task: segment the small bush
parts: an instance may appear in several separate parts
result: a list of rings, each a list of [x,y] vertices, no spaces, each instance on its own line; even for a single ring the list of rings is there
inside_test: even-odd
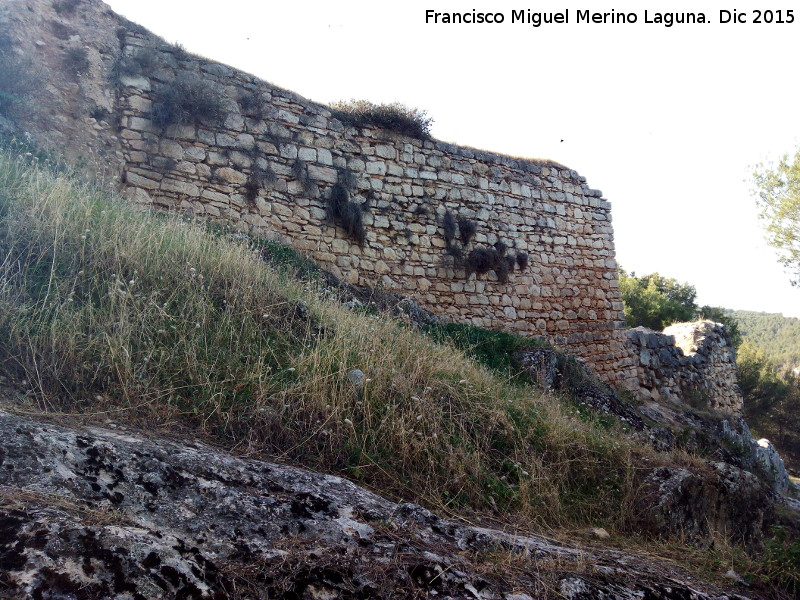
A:
[[[499,263],[500,256],[496,249],[492,248],[476,248],[469,253],[466,260],[467,277],[473,273],[480,274],[484,274],[494,269]]]
[[[112,75],[114,80],[118,80],[122,76],[132,76],[149,75],[160,66],[161,62],[160,54],[149,48],[140,48],[133,56],[119,56],[112,67]]]
[[[200,123],[215,125],[221,123],[225,116],[225,96],[222,90],[216,85],[193,73],[182,73],[172,82],[162,87],[152,108],[152,122],[158,126],[164,127],[175,124]]]
[[[64,69],[75,75],[81,75],[89,72],[90,68],[90,63],[87,49],[84,47],[71,47],[65,51],[63,62]]]
[[[477,224],[473,221],[465,217],[459,216],[457,220],[461,242],[465,247],[474,237],[477,230]]]
[[[507,255],[503,258],[507,267],[507,271],[510,273],[514,271],[516,267],[516,256]]]
[[[528,265],[529,261],[529,257],[528,253],[523,251],[516,254],[516,261],[518,266],[520,270],[524,270]]]
[[[349,237],[354,240],[362,247],[366,240],[366,232],[363,223],[363,214],[361,205],[349,200],[349,193],[346,188],[341,182],[337,182],[331,189],[328,201],[328,214],[330,219],[337,225],[343,228]]]
[[[81,0],[59,0],[53,3],[53,7],[57,14],[61,16],[74,14],[78,5],[83,1]]]
[[[506,283],[510,272],[514,271],[515,257],[505,256],[506,246],[503,242],[498,242],[495,247],[489,248],[477,248],[471,251],[464,261],[464,267],[467,278],[474,273],[479,275],[494,271],[500,283]]]
[[[247,181],[244,185],[245,195],[249,202],[254,203],[260,190],[272,184],[276,181],[277,177],[274,171],[270,167],[263,168],[258,166],[254,166],[249,175]]]
[[[455,217],[451,211],[447,209],[442,219],[442,225],[444,233],[444,238],[448,249],[452,244],[455,239],[457,226]]]
[[[176,43],[172,45],[167,47],[167,50],[172,52],[175,57],[178,61],[184,61],[189,60],[192,56],[181,43],[176,42]]]
[[[243,113],[249,116],[259,119],[264,119],[264,100],[261,94],[258,90],[249,90],[240,94],[238,101],[240,107]]]
[[[357,185],[357,178],[355,174],[351,171],[347,169],[339,169],[337,176],[337,183],[341,183],[345,188],[348,192],[352,193],[356,191]]]
[[[336,103],[331,106],[334,116],[343,122],[357,127],[372,126],[378,126],[405,135],[422,139],[430,138],[430,130],[433,120],[427,116],[426,111],[408,107],[400,103],[384,104],[374,104],[365,100],[351,100]]]
[[[58,39],[63,40],[68,40],[74,32],[64,24],[58,21],[53,21],[49,24],[53,33]]]
[[[309,175],[307,164],[301,159],[296,159],[293,165],[293,172],[296,178],[300,183],[306,193],[312,197],[317,197],[319,193],[319,189],[317,185]]]

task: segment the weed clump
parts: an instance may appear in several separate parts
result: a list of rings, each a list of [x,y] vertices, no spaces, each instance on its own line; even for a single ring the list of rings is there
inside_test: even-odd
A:
[[[377,104],[364,100],[339,101],[331,106],[334,116],[343,122],[357,127],[376,126],[405,135],[422,139],[430,138],[430,128],[433,122],[424,110],[408,107],[400,103],[384,104]]]
[[[300,183],[304,191],[313,198],[317,197],[319,193],[319,188],[309,174],[306,162],[299,158],[294,161],[292,169],[294,176]]]
[[[152,109],[152,122],[158,126],[163,127],[175,124],[200,123],[216,125],[222,122],[225,116],[226,102],[224,93],[219,86],[206,80],[194,73],[181,73],[172,82],[163,86],[158,93]]]
[[[263,167],[256,165],[251,169],[244,187],[246,199],[251,203],[255,202],[258,196],[259,191],[272,185],[277,181],[277,175],[269,166]]]
[[[487,273],[495,268],[499,262],[499,255],[495,248],[485,248],[481,247],[471,251],[467,257],[465,262],[465,266],[467,273],[467,277],[474,273],[480,275]]]
[[[477,226],[476,222],[460,215],[457,220],[457,221],[461,243],[465,248],[475,236],[477,230]]]
[[[61,22],[57,21],[50,22],[50,27],[53,33],[58,39],[63,40],[68,40],[71,35],[73,35],[73,30],[69,28]],[[0,46],[2,46],[2,42],[0,42]]]
[[[244,185],[245,195],[246,200],[252,204],[256,201],[258,194],[261,189],[261,178],[257,169],[253,169],[248,176],[247,180]]]
[[[264,119],[264,113],[265,103],[261,93],[257,90],[250,90],[242,92],[238,99],[239,105],[243,113],[255,118],[260,119]]]
[[[90,69],[90,63],[87,49],[84,47],[71,47],[65,51],[63,62],[64,69],[75,75],[87,74]]]
[[[506,255],[507,247],[505,243],[498,241],[494,247],[488,248],[483,247],[472,250],[467,256],[464,262],[464,266],[467,278],[473,274],[481,275],[493,270],[497,276],[499,282],[506,283],[508,280],[509,273],[513,271],[515,266],[515,258]]]
[[[342,228],[350,238],[357,242],[362,247],[366,240],[366,231],[363,222],[363,211],[361,205],[350,200],[350,196],[345,184],[338,182],[331,188],[328,200],[328,213],[329,219]]]
[[[73,15],[80,4],[81,4],[82,0],[59,0],[53,3],[53,7],[57,14],[61,16],[69,15]]]
[[[114,83],[118,83],[120,77],[125,77],[148,76],[161,65],[161,57],[159,53],[150,48],[139,48],[135,54],[127,56],[122,55],[118,56],[112,67],[112,78]]]
[[[462,249],[455,244],[455,240],[457,231],[457,223],[452,211],[446,209],[446,211],[442,218],[442,225],[446,248],[447,253],[459,260],[463,257]]]

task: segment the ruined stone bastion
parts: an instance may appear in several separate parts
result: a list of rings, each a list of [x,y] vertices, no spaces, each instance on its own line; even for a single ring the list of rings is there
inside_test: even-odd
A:
[[[709,321],[700,321],[695,323],[682,323],[670,326],[662,332],[655,332],[644,327],[638,327],[627,331],[627,342],[636,361],[637,385],[633,388],[638,399],[645,401],[680,401],[692,403],[741,417],[743,401],[742,393],[737,383],[737,374],[735,350],[730,344],[723,325]]]

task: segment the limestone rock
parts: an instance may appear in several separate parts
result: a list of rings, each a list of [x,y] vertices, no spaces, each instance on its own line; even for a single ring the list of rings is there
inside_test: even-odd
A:
[[[668,567],[610,550],[575,550],[535,536],[517,535],[445,521],[416,504],[394,504],[343,479],[280,464],[236,458],[200,444],[147,439],[139,435],[90,427],[78,429],[42,423],[0,411],[0,582],[3,598],[90,598],[94,599],[211,598],[495,598],[542,598],[545,589],[560,588],[568,598],[727,598],[702,592]],[[516,554],[530,565],[516,571],[513,580],[495,576],[477,564],[477,555],[496,552]],[[603,578],[584,573],[586,563]],[[597,590],[587,597],[585,589]]]
[[[762,438],[756,442],[755,448],[756,459],[762,467],[767,475],[771,477],[774,483],[774,487],[775,491],[781,494],[787,493],[789,486],[789,477],[783,460],[769,440]]]
[[[774,510],[776,495],[753,474],[726,463],[709,463],[709,472],[700,474],[683,468],[660,467],[649,474],[644,481],[644,491],[635,510],[640,516],[640,525],[646,530],[664,535],[682,534],[701,542],[707,540],[711,531],[716,531],[738,542],[752,542],[760,537],[764,523],[770,519]]]
[[[542,388],[552,390],[558,376],[557,369],[557,355],[552,349],[544,348],[529,348],[516,353],[514,357],[532,383]]]
[[[347,378],[356,389],[359,389],[363,387],[365,379],[364,373],[359,369],[350,369],[347,374]]]

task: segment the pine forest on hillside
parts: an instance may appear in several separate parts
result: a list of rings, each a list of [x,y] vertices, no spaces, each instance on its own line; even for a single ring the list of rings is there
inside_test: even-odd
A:
[[[759,348],[763,349],[781,370],[788,370],[800,367],[800,318],[786,317],[779,313],[769,313],[739,310],[729,311],[729,313],[738,323],[744,339]]]

